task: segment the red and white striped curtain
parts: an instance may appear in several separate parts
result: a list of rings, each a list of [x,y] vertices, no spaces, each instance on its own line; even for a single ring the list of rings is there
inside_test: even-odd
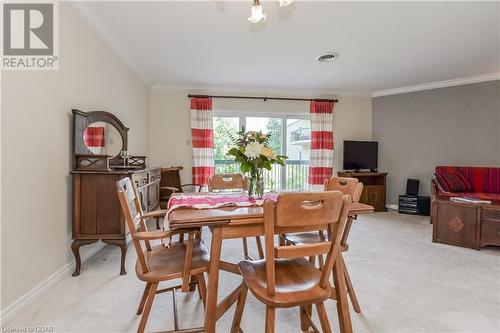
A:
[[[214,154],[213,149],[214,145],[212,115],[212,99],[208,97],[193,97],[191,100],[191,130],[192,134],[193,162],[192,175],[194,184],[207,185],[209,177],[214,174],[215,169],[214,164]]]
[[[333,173],[333,151],[334,147],[333,132],[333,101],[327,101],[313,100],[310,105],[311,138],[309,174],[309,183],[312,189],[322,189],[325,179],[331,177]]]
[[[101,154],[102,150],[105,146],[105,127],[94,127],[90,126],[85,129],[83,135],[84,143],[91,152],[95,154]]]

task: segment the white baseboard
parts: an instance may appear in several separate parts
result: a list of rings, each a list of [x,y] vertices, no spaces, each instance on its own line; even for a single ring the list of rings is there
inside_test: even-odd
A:
[[[386,204],[386,208],[394,210],[398,210],[398,205],[394,204]]]
[[[31,290],[6,308],[0,315],[0,322],[4,327],[30,304],[47,292],[63,279],[69,275],[75,268],[75,262],[69,262],[51,275],[46,279],[37,285]],[[106,244],[99,242],[92,246],[88,246],[81,249],[81,254],[80,254],[82,263],[84,263],[100,251]]]

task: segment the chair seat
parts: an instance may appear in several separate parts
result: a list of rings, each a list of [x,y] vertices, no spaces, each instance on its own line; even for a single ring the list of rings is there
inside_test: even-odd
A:
[[[325,236],[320,234],[319,232],[303,232],[305,233],[300,233],[286,234],[284,238],[288,242],[292,243],[293,245],[310,244],[322,242],[326,241]],[[348,244],[343,244],[340,249],[343,253],[344,252],[348,250]]]
[[[265,259],[256,261],[243,261],[239,263],[239,269],[247,287],[257,299],[273,307],[292,307],[300,305],[318,303],[322,302],[330,296],[332,289],[329,282],[326,288],[320,288],[319,283],[322,273],[304,258],[295,258],[293,259],[275,259],[276,283],[276,291],[274,296],[268,296],[267,289]]]
[[[175,242],[168,248],[162,245],[152,246],[152,251],[144,251],[144,255],[149,272],[144,273],[138,260],[136,264],[136,273],[139,279],[149,282],[169,280],[176,278],[181,278],[183,272],[186,253],[186,244]],[[193,245],[191,268],[190,275],[194,275],[208,271],[209,258],[209,254],[202,241],[198,240]]]

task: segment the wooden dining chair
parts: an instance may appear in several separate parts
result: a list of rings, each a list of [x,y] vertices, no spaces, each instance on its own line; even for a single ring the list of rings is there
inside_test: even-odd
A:
[[[220,191],[220,190],[224,191],[231,190],[239,190],[243,191],[247,190],[248,186],[247,181],[247,177],[240,174],[216,174],[209,177],[208,182],[208,188],[209,192]]]
[[[203,186],[199,184],[181,184],[180,171],[184,168],[181,166],[172,166],[167,168],[161,168],[160,187],[160,206],[162,209],[166,209],[170,198],[173,194],[187,192],[199,192],[202,190]]]
[[[216,174],[209,177],[208,182],[208,188],[209,192],[221,191],[234,190],[239,190],[246,191],[248,188],[248,184],[247,177],[240,174]],[[259,236],[255,237],[260,260],[264,258],[264,254],[261,240]],[[245,259],[253,260],[249,254],[248,247],[248,243],[246,238],[242,238],[243,244],[243,248]]]
[[[248,289],[259,300],[266,305],[266,313],[265,332],[275,332],[275,308],[301,307],[301,330],[308,330],[310,326],[319,331],[311,319],[310,313],[305,310],[309,306],[315,305],[323,332],[331,332],[330,326],[323,302],[330,298],[333,289],[330,284],[329,278],[335,262],[339,258],[339,254],[342,231],[346,222],[349,204],[352,199],[338,190],[329,192],[289,193],[279,194],[276,205],[270,200],[264,201],[265,256],[265,260],[240,262],[238,266],[243,279],[232,325],[231,332],[242,332],[240,325]],[[275,235],[300,231],[317,231],[326,229],[332,235],[331,239],[316,243],[300,245],[275,245]],[[320,271],[303,256],[314,256],[327,253],[324,270]]]
[[[184,292],[188,291],[191,283],[190,278],[194,276],[194,283],[198,286],[200,297],[205,305],[206,288],[204,273],[208,271],[209,255],[203,244],[199,229],[179,230],[162,230],[148,231],[145,219],[142,214],[142,210],[136,190],[130,179],[127,177],[117,181],[118,195],[122,210],[137,254],[136,271],[137,277],[146,283],[144,291],[136,314],[142,315],[137,331],[139,333],[144,332],[155,295],[164,292],[172,291],[174,314],[174,331],[168,332],[185,332],[179,329],[175,293],[176,289],[180,289]],[[173,279],[181,279],[183,284],[163,289],[158,289],[159,283]],[[153,246],[150,241],[162,240],[161,244]],[[189,332],[203,332],[203,328],[189,330]],[[172,241],[173,235],[179,235],[179,241]],[[182,237],[186,234],[188,235],[187,240]]]
[[[338,190],[346,194],[351,195],[353,202],[359,202],[363,189],[363,184],[354,178],[340,177],[332,177],[329,179],[325,180],[324,190],[327,191]],[[309,244],[324,241],[327,237],[322,230],[318,233],[304,233],[288,234],[284,236],[285,242],[294,245]],[[344,267],[344,275],[348,294],[354,309],[356,313],[361,313],[361,309],[343,257],[341,255],[342,264]],[[349,247],[347,241],[352,224],[356,217],[357,216],[349,216],[344,229],[341,241],[341,251],[346,252]],[[323,268],[323,256],[317,256],[318,263],[320,268]],[[310,259],[311,263],[316,261],[316,257],[311,257]]]

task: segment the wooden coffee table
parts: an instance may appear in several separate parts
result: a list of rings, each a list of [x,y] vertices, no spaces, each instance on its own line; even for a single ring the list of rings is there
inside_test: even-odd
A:
[[[494,201],[490,204],[477,204],[453,202],[447,197],[436,196],[432,201],[431,214],[431,223],[433,223],[433,242],[441,243],[466,247],[478,250],[482,247],[489,245],[500,246],[500,201]]]

